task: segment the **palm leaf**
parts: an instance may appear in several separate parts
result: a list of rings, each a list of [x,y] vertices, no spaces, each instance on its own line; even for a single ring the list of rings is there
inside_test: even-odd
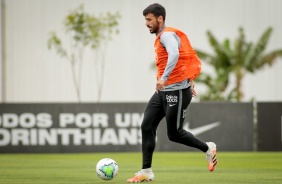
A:
[[[245,40],[245,35],[242,27],[240,27],[239,30],[239,36],[235,41],[235,49],[234,47],[235,53],[235,63],[232,64],[234,64],[241,65],[243,62],[243,60],[245,52],[246,45]]]
[[[258,59],[261,55],[263,51],[264,51],[266,47],[272,32],[272,28],[270,26],[263,34],[260,38],[258,42],[256,44],[253,49],[252,48],[246,57],[245,66],[248,71],[253,72],[256,65],[257,64],[255,64]]]
[[[229,44],[229,40],[225,40],[222,45],[218,42],[214,35],[209,31],[208,30],[207,34],[209,41],[209,42],[216,54],[216,58],[215,59],[211,61],[211,64],[215,66],[217,68],[222,66],[226,66],[226,67],[230,66],[231,62],[229,58],[233,57],[232,56],[232,53],[228,50]]]
[[[208,86],[208,87],[212,87],[213,84],[212,83],[213,80],[210,74],[208,74],[203,72],[194,80],[197,82],[202,83]]]
[[[237,88],[236,87],[232,89],[227,96],[227,100],[231,101],[238,98]]]
[[[256,62],[254,67],[255,69],[259,69],[263,67],[265,64],[269,64],[271,66],[278,57],[282,57],[282,49],[278,50],[276,50],[269,53],[263,56]]]
[[[214,59],[214,56],[213,56],[206,52],[196,49],[195,50],[198,56],[201,60],[209,62]]]

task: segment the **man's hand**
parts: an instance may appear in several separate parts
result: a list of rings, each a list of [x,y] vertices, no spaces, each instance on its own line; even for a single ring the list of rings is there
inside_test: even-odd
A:
[[[195,97],[197,94],[194,88],[195,86],[194,82],[192,79],[190,82],[191,87],[190,87],[192,92],[192,96]]]
[[[159,89],[160,90],[164,89],[165,83],[166,82],[160,79],[159,78],[156,84],[156,90],[157,94]]]

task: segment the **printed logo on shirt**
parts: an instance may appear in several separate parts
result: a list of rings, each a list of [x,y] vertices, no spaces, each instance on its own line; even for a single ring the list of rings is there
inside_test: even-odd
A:
[[[177,96],[167,95],[166,94],[166,98],[167,102],[178,102],[178,97]]]

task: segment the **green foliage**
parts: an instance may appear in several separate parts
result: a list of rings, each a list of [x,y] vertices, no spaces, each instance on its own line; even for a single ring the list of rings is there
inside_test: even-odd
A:
[[[72,67],[73,80],[77,96],[80,102],[80,96],[81,72],[83,59],[84,49],[87,47],[91,48],[94,52],[98,52],[98,50],[105,46],[107,42],[111,40],[113,34],[117,34],[120,32],[117,28],[120,15],[118,12],[113,14],[109,12],[104,15],[94,16],[89,14],[85,12],[83,6],[81,6],[73,10],[67,15],[63,21],[63,25],[65,29],[65,32],[71,39],[70,49],[67,50],[62,44],[62,40],[57,36],[55,32],[50,32],[50,36],[48,40],[48,49],[54,49],[57,53],[60,56],[67,59],[70,63]],[[103,81],[103,76],[100,76],[98,82],[98,93],[101,94],[101,90]],[[103,71],[104,63],[100,62],[101,66]],[[100,75],[102,75],[105,73],[101,70]],[[98,94],[98,101],[100,96]],[[97,65],[96,68],[100,68]]]
[[[50,35],[50,37],[48,41],[48,48],[50,49],[54,48],[57,51],[58,55],[62,56],[63,57],[67,57],[67,53],[63,47],[62,48],[62,43],[60,39],[59,39],[55,33],[56,32],[51,32]]]
[[[66,32],[69,32],[73,34],[72,39],[76,41],[76,43],[80,43],[84,46],[90,45],[93,48],[97,48],[101,45],[101,41],[110,40],[111,38],[111,34],[107,34],[113,32],[118,33],[118,30],[114,30],[112,29],[118,25],[118,23],[117,19],[119,18],[119,14],[118,13],[114,14],[112,14],[108,12],[105,16],[101,15],[98,17],[92,16],[84,12],[83,13],[83,8],[81,5],[78,9],[71,11],[71,13],[66,17],[64,21],[64,25],[66,29]]]
[[[268,42],[272,32],[272,27],[267,28],[257,42],[258,43],[247,42],[245,38],[244,30],[240,26],[239,31],[239,36],[235,39],[233,48],[229,39],[225,39],[221,44],[210,31],[207,31],[207,36],[210,44],[214,52],[213,55],[200,50],[196,49],[199,57],[205,62],[212,66],[215,72],[215,77],[211,74],[202,72],[202,74],[195,81],[205,84],[207,86],[207,90],[205,94],[200,95],[200,99],[204,101],[241,101],[243,97],[243,93],[241,87],[242,81],[246,73],[254,73],[265,66],[266,64],[271,65],[274,63],[277,58],[282,56],[282,49],[271,51],[267,53],[264,53]],[[230,78],[231,74],[235,76],[235,87],[229,91],[226,91],[230,83]]]
[[[75,42],[74,47],[85,46],[90,46],[94,49],[99,47],[102,41],[104,42],[112,39],[111,34],[119,34],[119,30],[115,28],[118,26],[118,19],[120,18],[120,14],[118,13],[113,14],[108,12],[106,15],[101,15],[97,17],[89,14],[85,12],[82,5],[76,9],[71,11],[65,18],[63,22],[65,29],[66,34],[71,35],[71,39]],[[49,49],[53,48],[59,52],[61,56],[66,56],[67,52],[62,48],[62,44],[61,39],[58,38],[54,32],[50,32],[50,37],[48,41],[48,47]]]

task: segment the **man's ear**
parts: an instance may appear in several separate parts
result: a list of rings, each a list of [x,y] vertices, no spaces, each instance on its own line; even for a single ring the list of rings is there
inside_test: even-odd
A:
[[[160,16],[157,18],[159,22],[163,22],[163,16]]]

